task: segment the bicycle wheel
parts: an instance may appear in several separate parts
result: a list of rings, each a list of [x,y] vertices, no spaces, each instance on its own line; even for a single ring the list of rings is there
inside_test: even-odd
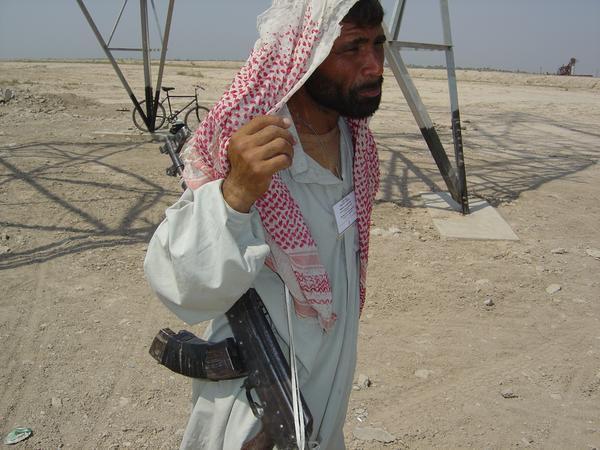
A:
[[[206,107],[202,106],[198,106],[195,108],[191,109],[186,113],[185,118],[185,123],[188,128],[191,132],[195,132],[198,126],[208,113],[210,111]]]
[[[166,116],[166,111],[162,104],[158,104],[156,119],[155,122],[155,130],[160,129],[164,124]],[[136,107],[134,107],[132,115],[133,121],[136,127],[142,131],[149,131],[145,123],[139,113]],[[140,106],[145,112],[145,100],[140,102]]]

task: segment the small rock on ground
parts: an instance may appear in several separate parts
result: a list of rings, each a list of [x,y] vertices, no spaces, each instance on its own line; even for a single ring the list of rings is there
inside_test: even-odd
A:
[[[552,295],[562,290],[562,289],[561,285],[555,284],[551,284],[546,288],[546,292],[551,295]]]
[[[390,227],[388,230],[389,233],[393,235],[400,234],[401,232],[400,228],[396,227]]]
[[[372,228],[370,232],[371,235],[376,236],[381,236],[385,234],[385,230],[384,230],[380,228]]]
[[[586,251],[587,255],[595,258],[600,260],[600,250],[591,248],[586,249]]]
[[[414,372],[414,374],[417,378],[424,379],[424,380],[429,378],[430,375],[433,374],[433,371],[425,369],[419,369]]]
[[[568,253],[566,249],[561,247],[560,248],[556,248],[551,250],[551,253],[554,254],[564,254]]]
[[[376,441],[386,443],[391,443],[395,441],[396,437],[384,430],[379,428],[363,427],[365,428],[358,427],[354,429],[353,434],[355,438],[364,441]]]
[[[14,92],[10,89],[6,88],[8,89],[5,89],[3,95],[5,103],[6,102],[7,102],[14,98]]]
[[[518,396],[514,393],[512,389],[506,389],[501,392],[502,397],[505,398],[509,399],[512,398],[517,398]]]
[[[360,374],[357,381],[357,385],[362,389],[366,389],[372,385],[372,383],[370,379],[367,375],[363,374]]]
[[[522,443],[527,447],[531,445],[534,441],[534,440],[528,437],[523,437],[521,440]]]

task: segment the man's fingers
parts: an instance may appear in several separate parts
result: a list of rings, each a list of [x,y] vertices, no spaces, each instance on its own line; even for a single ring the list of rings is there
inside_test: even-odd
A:
[[[258,116],[254,118],[249,122],[242,126],[238,131],[244,134],[252,135],[269,126],[276,126],[281,128],[286,129],[290,127],[292,123],[290,119],[271,115],[267,115],[263,116]]]
[[[272,175],[281,170],[283,170],[291,166],[292,160],[289,155],[280,153],[265,161],[263,166],[266,173]]]
[[[270,125],[263,128],[252,135],[251,138],[254,145],[260,146],[265,145],[279,138],[286,140],[290,145],[294,145],[295,141],[290,131],[275,125]]]
[[[280,155],[286,156],[289,160],[290,164],[293,159],[293,146],[289,142],[289,141],[283,138],[276,138],[261,147],[259,153],[261,161],[266,161]]]

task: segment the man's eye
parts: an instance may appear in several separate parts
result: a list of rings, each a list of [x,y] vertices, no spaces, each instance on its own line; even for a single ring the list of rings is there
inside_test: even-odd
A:
[[[359,49],[358,45],[353,47],[350,47],[345,49],[344,52],[347,53],[354,53],[358,51]]]

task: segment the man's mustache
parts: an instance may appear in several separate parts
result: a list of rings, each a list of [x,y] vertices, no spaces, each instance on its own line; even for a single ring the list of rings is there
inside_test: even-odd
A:
[[[377,80],[370,82],[365,83],[354,88],[353,90],[357,92],[366,91],[379,88],[382,86],[384,80],[384,76],[380,76]]]

